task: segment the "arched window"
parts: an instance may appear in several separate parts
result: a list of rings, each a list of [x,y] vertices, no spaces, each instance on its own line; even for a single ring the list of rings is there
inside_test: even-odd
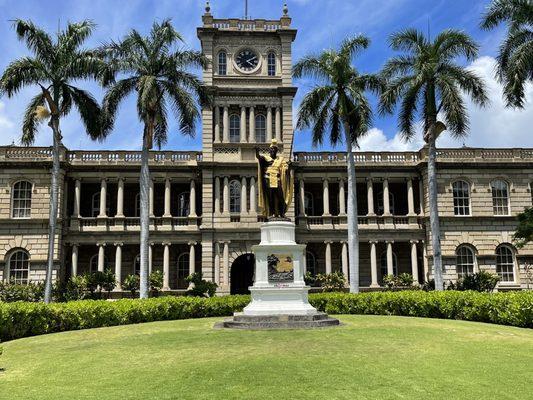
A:
[[[240,118],[237,114],[233,114],[230,116],[229,127],[229,136],[230,142],[236,143],[235,142],[240,142]]]
[[[98,254],[99,253],[95,254],[91,257],[89,265],[89,272],[92,273],[98,271]],[[109,266],[107,256],[104,256],[104,270],[106,270]]]
[[[474,274],[475,257],[474,252],[469,246],[464,245],[460,245],[456,250],[456,268],[458,279],[463,278],[468,275]]]
[[[269,52],[267,58],[267,62],[268,76],[275,76],[276,74],[276,56],[274,52]]]
[[[29,218],[31,215],[31,207],[32,187],[32,183],[28,181],[19,181],[13,184],[12,191],[12,218]]]
[[[189,215],[190,211],[190,193],[188,192],[183,192],[179,194],[178,199],[178,216],[181,217],[186,217]]]
[[[221,75],[226,75],[227,73],[227,55],[225,51],[220,51],[218,54],[218,74]]]
[[[29,255],[27,251],[22,249],[14,251],[10,256],[8,261],[9,271],[9,280],[17,284],[24,284],[24,285],[29,283],[29,274],[30,268]]]
[[[380,263],[381,274],[383,278],[383,276],[387,275],[387,253],[386,251],[381,254]],[[398,266],[397,257],[395,253],[393,251],[393,273],[396,277],[398,274]]]
[[[313,277],[317,274],[316,265],[316,259],[313,253],[309,251],[306,251],[306,271],[310,273]]]
[[[500,245],[496,250],[496,272],[500,277],[502,282],[514,282],[514,277],[515,257],[513,249],[506,245]]]
[[[453,193],[454,211],[454,215],[461,216],[470,215],[470,193],[469,184],[466,182],[461,180],[453,182],[452,187]]]
[[[256,141],[262,143],[262,142],[266,142],[266,119],[264,115],[260,114],[255,117],[255,129]]]
[[[100,192],[97,192],[92,195],[91,208],[91,216],[93,217],[97,217],[100,213]],[[106,214],[109,215],[109,211],[110,199],[109,191],[106,194]]]
[[[491,186],[493,203],[493,207],[494,215],[509,215],[509,192],[507,183],[501,180],[498,180],[491,182]]]
[[[135,258],[134,260],[133,269],[135,275],[139,275],[140,277],[140,254],[138,254]]]
[[[314,199],[313,194],[310,192],[306,192],[305,191],[304,196],[305,215],[310,216],[315,216]]]
[[[377,206],[377,210],[378,214],[383,214],[384,212],[383,196],[383,192],[378,193]],[[394,195],[389,190],[389,210],[390,214],[394,215],[395,213],[395,206]]]
[[[178,288],[182,289],[187,288],[188,284],[187,285],[186,279],[189,274],[189,252],[183,253],[179,255],[177,265],[177,272]]]
[[[139,216],[140,218],[140,193],[137,193],[135,197],[135,212],[134,216],[138,218]]]
[[[239,213],[241,210],[241,185],[239,181],[237,180],[232,180],[229,184],[229,189],[230,201],[229,203],[230,213]]]

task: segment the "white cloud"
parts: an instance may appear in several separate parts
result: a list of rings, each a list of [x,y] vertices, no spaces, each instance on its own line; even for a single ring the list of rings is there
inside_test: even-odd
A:
[[[418,150],[424,145],[420,136],[406,143],[401,136],[398,134],[391,138],[387,138],[382,130],[376,128],[372,128],[367,133],[360,141],[359,146],[361,151],[407,151]]]

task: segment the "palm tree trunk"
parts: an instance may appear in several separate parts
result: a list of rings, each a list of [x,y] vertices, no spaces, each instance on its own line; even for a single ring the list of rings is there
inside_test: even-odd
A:
[[[140,189],[140,225],[141,229],[140,238],[140,298],[148,298],[149,294],[148,260],[149,238],[149,228],[150,222],[149,207],[149,189],[150,185],[149,160],[149,154],[148,135],[144,133],[141,160]]]
[[[353,150],[353,144],[349,137],[349,127],[345,124],[346,141],[347,145],[347,165],[348,187],[348,216],[347,214],[348,224],[349,272],[350,293],[359,293],[359,246],[358,221],[357,198],[355,168]]]
[[[436,169],[436,138],[442,129],[437,122],[430,125],[428,135],[428,180],[430,221],[433,259],[433,269],[435,284],[435,290],[441,291],[444,290],[442,268],[442,261],[440,235],[440,224],[438,210],[437,174]]]
[[[49,124],[53,131],[52,167],[51,176],[51,189],[49,215],[49,236],[48,247],[47,264],[45,281],[44,302],[48,304],[52,301],[52,278],[54,262],[55,239],[58,210],[58,182],[60,170],[60,148],[61,136],[59,128],[59,117],[52,117]]]

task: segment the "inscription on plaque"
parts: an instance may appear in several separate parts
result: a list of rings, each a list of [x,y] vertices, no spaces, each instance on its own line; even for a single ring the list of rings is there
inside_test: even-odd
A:
[[[290,282],[294,281],[294,277],[293,260],[292,255],[288,254],[272,254],[267,257],[268,267],[268,278],[269,282],[274,282],[278,283],[283,282]]]

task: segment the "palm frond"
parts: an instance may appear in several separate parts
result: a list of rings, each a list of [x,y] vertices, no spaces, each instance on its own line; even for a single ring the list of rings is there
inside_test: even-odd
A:
[[[410,51],[414,53],[418,53],[423,49],[428,46],[429,42],[425,37],[423,33],[415,29],[410,28],[398,32],[391,35],[389,39],[389,43],[392,49],[398,51]]]
[[[38,60],[46,64],[51,64],[56,53],[53,41],[50,35],[43,30],[39,28],[30,21],[20,20],[22,19],[17,19],[12,22],[19,40],[24,41],[29,49],[34,53]]]
[[[45,106],[45,101],[42,93],[32,98],[25,111],[23,119],[22,131],[21,144],[28,146],[34,143],[36,134],[39,126],[43,121],[43,117],[39,113],[39,108]]]
[[[73,86],[68,86],[73,103],[77,109],[81,118],[81,120],[86,129],[89,136],[94,140],[102,141],[105,137],[105,132],[102,128],[101,108],[95,98],[88,92]]]
[[[452,29],[448,29],[441,32],[434,40],[434,47],[439,55],[441,61],[453,59],[459,56],[463,56],[468,60],[472,60],[476,58],[478,54],[479,48],[478,44],[466,33]]]
[[[437,84],[441,94],[442,107],[448,131],[453,135],[457,137],[463,137],[468,129],[468,117],[466,107],[456,80],[452,79],[449,77],[440,77]]]
[[[370,40],[368,37],[361,35],[356,35],[356,36],[345,38],[341,44],[339,55],[346,58],[346,59],[350,60],[357,54],[362,50],[367,49],[370,44]]]
[[[27,57],[23,57],[10,63],[0,78],[0,95],[5,94],[9,97],[15,95],[18,91],[27,86],[34,85],[48,81],[48,75],[45,65],[35,59]]]
[[[129,77],[131,78],[126,78],[117,82],[108,88],[103,100],[102,115],[102,127],[105,132],[109,132],[113,127],[120,102],[131,93],[135,90],[138,81],[138,77]]]

